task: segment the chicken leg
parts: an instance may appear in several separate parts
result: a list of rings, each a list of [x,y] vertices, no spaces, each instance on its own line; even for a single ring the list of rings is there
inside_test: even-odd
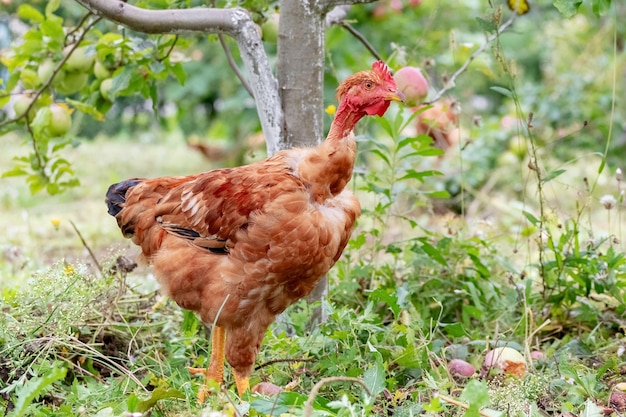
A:
[[[212,344],[211,355],[209,361],[209,365],[206,369],[202,368],[188,368],[191,374],[199,374],[201,373],[205,375],[205,384],[198,392],[198,399],[200,403],[203,403],[208,392],[208,381],[212,380],[220,384],[223,382],[225,354],[225,329],[219,326],[215,326],[212,331]]]
[[[215,326],[212,332],[212,344],[211,355],[209,361],[209,365],[206,369],[202,368],[187,368],[191,374],[203,374],[206,379],[205,384],[198,392],[198,399],[200,403],[203,403],[208,392],[208,381],[211,380],[221,384],[223,379],[225,364],[225,341],[226,331],[223,327]],[[241,375],[235,371],[233,373],[239,395],[242,396],[249,388],[249,375]]]
[[[249,380],[249,376],[245,375],[239,375],[237,371],[233,371],[233,375],[235,380],[238,392],[240,397],[242,397],[245,392],[250,389]]]

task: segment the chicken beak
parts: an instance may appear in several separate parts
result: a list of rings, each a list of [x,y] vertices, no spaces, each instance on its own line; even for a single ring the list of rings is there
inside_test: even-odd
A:
[[[403,93],[401,91],[397,90],[395,92],[388,94],[385,98],[390,101],[396,101],[400,102],[405,103],[405,97]]]

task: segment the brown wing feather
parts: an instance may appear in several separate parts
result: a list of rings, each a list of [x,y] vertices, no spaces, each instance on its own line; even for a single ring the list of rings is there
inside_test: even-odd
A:
[[[236,242],[236,233],[240,230],[248,227],[251,214],[255,212],[263,212],[267,203],[286,193],[306,192],[304,185],[278,157],[260,164],[255,164],[234,169],[223,169],[211,171],[200,175],[192,181],[185,182],[173,189],[161,199],[155,208],[155,215],[161,227],[169,233],[191,240],[196,246],[214,250],[224,248],[229,250]]]

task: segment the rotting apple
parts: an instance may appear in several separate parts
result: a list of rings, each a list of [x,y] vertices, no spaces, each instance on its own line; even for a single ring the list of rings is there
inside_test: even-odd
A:
[[[475,375],[475,368],[471,364],[464,360],[458,359],[453,359],[448,362],[448,368],[451,374],[455,376],[463,378],[467,378],[471,377]]]
[[[484,372],[488,374],[489,370],[494,369],[509,375],[512,375],[521,378],[526,374],[526,362],[522,354],[516,350],[510,347],[498,347],[487,352],[484,359],[482,367]]]

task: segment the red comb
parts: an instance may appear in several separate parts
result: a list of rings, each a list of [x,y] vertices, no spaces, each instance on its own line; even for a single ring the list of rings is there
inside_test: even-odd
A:
[[[393,78],[390,72],[388,66],[381,60],[377,60],[379,61],[374,62],[372,66],[372,69],[382,78],[388,80],[392,80]]]

